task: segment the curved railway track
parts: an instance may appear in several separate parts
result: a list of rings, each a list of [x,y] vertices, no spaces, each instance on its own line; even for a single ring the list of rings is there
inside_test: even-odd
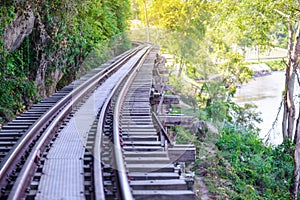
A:
[[[168,156],[165,136],[158,134],[153,125],[151,108],[149,102],[149,98],[152,81],[152,75],[153,59],[157,51],[150,45],[140,45],[140,46],[121,55],[94,70],[52,96],[33,106],[28,112],[23,114],[3,128],[0,132],[0,195],[1,199],[97,199],[173,199],[176,195],[176,199],[194,199],[194,193],[187,189],[185,181],[180,178]]]

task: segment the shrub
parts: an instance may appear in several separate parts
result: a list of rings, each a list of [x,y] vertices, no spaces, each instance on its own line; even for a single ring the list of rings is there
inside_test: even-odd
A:
[[[289,199],[289,189],[293,172],[292,143],[287,142],[276,147],[266,146],[258,136],[257,133],[238,127],[231,125],[226,125],[221,132],[221,137],[216,144],[219,150],[220,155],[230,163],[231,169],[234,175],[230,173],[221,165],[218,166],[219,173],[222,178],[231,180],[234,184],[231,189],[235,191],[241,199]]]

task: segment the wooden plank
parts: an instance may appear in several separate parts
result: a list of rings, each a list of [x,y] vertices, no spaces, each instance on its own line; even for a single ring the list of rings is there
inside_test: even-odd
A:
[[[173,199],[180,200],[193,200],[195,199],[195,195],[192,191],[188,190],[133,190],[133,194],[135,199],[138,200],[154,200],[152,199],[167,200]]]
[[[154,90],[158,91],[160,93],[164,92],[162,91],[165,90],[170,90],[170,91],[174,90],[174,89],[173,85],[167,84],[154,84],[153,86]]]
[[[132,172],[127,175],[133,180],[155,180],[172,179],[179,179],[179,177],[178,173],[172,172],[159,172],[161,173],[155,172]]]
[[[127,157],[140,157],[138,156],[147,157],[167,157],[167,152],[163,151],[146,152],[141,152],[134,151],[130,152],[124,152],[124,155]]]
[[[194,147],[178,147],[174,146],[176,147],[170,148],[168,150],[169,157],[172,162],[193,162],[195,161],[196,153],[196,148]]]
[[[150,157],[152,158],[147,157],[143,157],[139,156],[141,157],[126,157],[125,159],[126,163],[131,164],[135,164],[133,163],[139,164],[137,163],[142,164],[150,163],[149,164],[155,163],[160,164],[169,164],[170,162],[169,158],[167,157]]]
[[[131,172],[174,172],[174,166],[171,164],[138,164],[127,164],[126,166],[130,173]]]
[[[148,129],[142,128],[135,128],[131,127],[131,128],[126,127],[122,127],[122,133],[137,134],[157,134],[157,132],[155,128],[154,127],[152,128],[146,128]]]
[[[169,74],[169,70],[162,67],[159,67],[158,70],[159,74],[165,74],[163,75]]]
[[[179,104],[180,102],[178,96],[172,95],[164,95],[163,100],[163,104],[168,104],[166,105],[175,104]],[[150,100],[151,105],[156,105],[160,103],[162,97],[160,96],[153,96],[155,97],[151,97]]]
[[[134,136],[126,137],[122,137],[123,141],[158,141],[158,136],[153,136],[155,135],[151,136],[145,135],[141,136],[137,135],[137,137],[135,134]]]
[[[193,123],[193,118],[189,116],[173,114],[168,114],[166,115],[159,115],[158,117],[161,122],[164,126],[170,127],[171,126],[179,126],[179,125],[183,127],[192,127]]]
[[[152,77],[154,78],[154,83],[159,84],[163,83],[167,83],[169,79],[167,76],[156,76]]]
[[[170,180],[142,180],[130,181],[130,186],[135,190],[187,190],[187,186],[184,180],[182,179],[176,179],[172,180],[172,179]]]
[[[160,146],[161,144],[161,142],[159,141],[123,141],[123,144],[129,146],[135,145],[136,146],[146,146],[144,147],[153,146]]]
[[[158,146],[124,146],[123,149],[125,151],[162,151],[163,149],[160,145]]]
[[[139,129],[137,130],[143,129],[141,130],[153,129],[154,125],[153,127],[153,124],[145,124],[143,125],[132,123],[128,124],[124,124],[120,127],[123,127],[121,128],[125,130],[126,129]]]

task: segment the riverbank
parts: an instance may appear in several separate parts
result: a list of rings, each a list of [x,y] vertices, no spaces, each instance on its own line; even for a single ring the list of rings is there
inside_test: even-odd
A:
[[[293,172],[293,152],[290,143],[282,144],[276,147],[266,146],[256,133],[243,127],[227,123],[219,127],[217,132],[215,128],[207,127],[203,127],[207,134],[191,133],[191,131],[180,128],[177,132],[177,140],[182,141],[189,141],[194,143],[197,149],[196,160],[187,167],[195,173],[195,192],[198,200],[209,199],[289,199],[289,188],[291,184],[291,179]]]
[[[233,101],[239,105],[244,105],[248,103],[256,105],[257,107],[256,111],[262,114],[261,115],[262,123],[256,124],[261,130],[259,136],[266,141],[274,145],[278,145],[282,143],[281,127],[282,115],[282,111],[280,111],[282,99],[282,93],[284,89],[285,73],[285,63],[281,60],[272,60],[274,61],[256,62],[250,64],[265,64],[271,69],[271,73],[262,73],[259,77],[259,75],[253,77],[253,79],[237,88]]]
[[[282,143],[281,126],[282,114],[281,112],[278,114],[282,99],[282,94],[284,87],[285,71],[274,71],[268,76],[257,77],[253,79],[247,83],[238,88],[235,95],[233,99],[234,102],[241,106],[247,104],[254,104],[257,106],[256,111],[260,113],[260,116],[263,122],[256,124],[261,130],[259,136],[263,139],[267,139],[268,136],[270,144],[278,145]],[[276,119],[278,123],[274,123]]]
[[[241,108],[237,108],[235,116],[239,118],[238,116],[242,117],[242,122],[233,121],[229,119],[225,119],[221,122],[216,122],[214,131],[209,127],[204,127],[205,135],[202,131],[193,133],[189,130],[181,129],[177,132],[177,139],[180,141],[189,141],[194,143],[197,150],[196,161],[190,164],[189,168],[195,173],[195,192],[198,199],[290,199],[289,188],[291,184],[291,177],[293,177],[293,145],[288,143],[275,146],[270,146],[265,144],[256,130],[250,122],[254,119],[251,115],[253,110]],[[203,120],[214,120],[209,116],[210,108],[205,108],[194,111],[191,107],[186,107],[182,104],[182,113],[193,113],[195,118],[199,117]],[[211,122],[205,124],[212,124]]]

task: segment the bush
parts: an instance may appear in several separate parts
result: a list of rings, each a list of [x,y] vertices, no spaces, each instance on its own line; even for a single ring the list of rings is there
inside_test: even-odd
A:
[[[226,125],[221,133],[221,137],[216,144],[219,150],[220,156],[227,160],[230,164],[231,169],[229,174],[227,167],[225,170],[223,165],[219,163],[218,166],[218,170],[222,178],[227,179],[233,182],[231,189],[236,192],[235,198],[248,199],[290,199],[289,188],[291,184],[291,179],[293,172],[293,160],[292,151],[293,147],[291,142],[287,142],[276,147],[266,146],[265,145],[255,132],[231,125]]]

